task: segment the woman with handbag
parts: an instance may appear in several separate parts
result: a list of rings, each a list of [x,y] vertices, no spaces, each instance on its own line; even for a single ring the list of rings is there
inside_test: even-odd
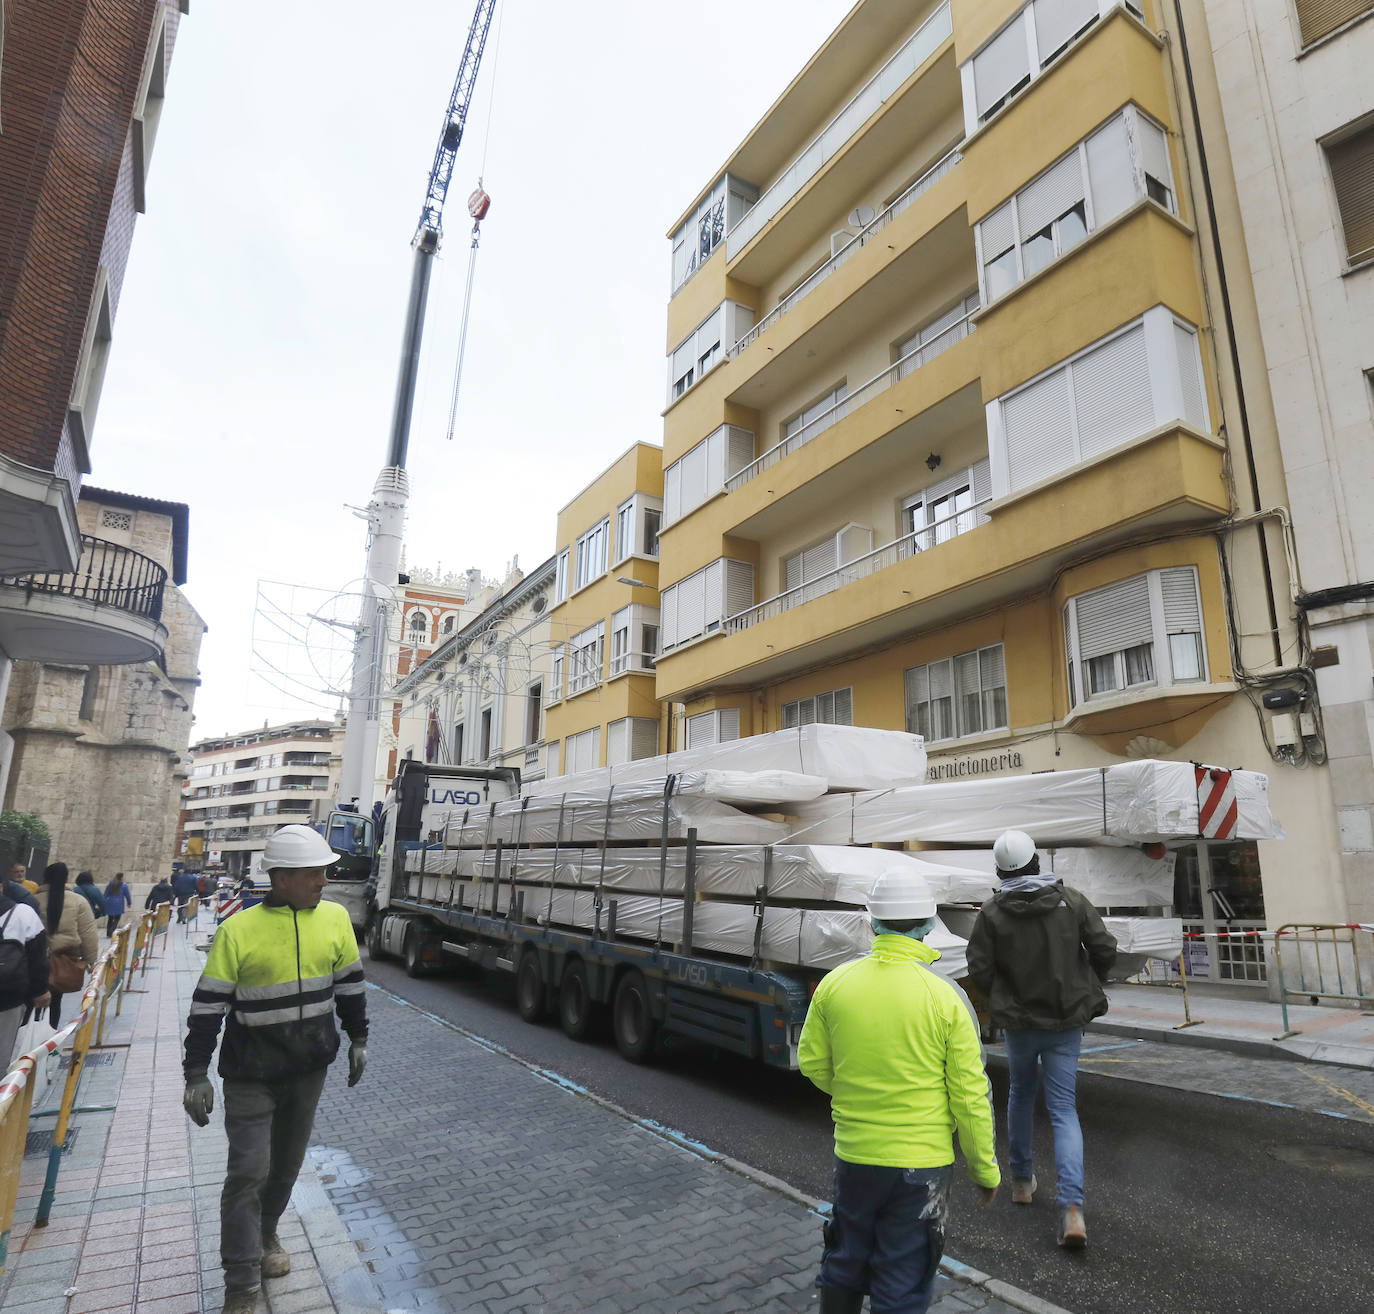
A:
[[[98,935],[94,915],[86,899],[67,890],[68,870],[64,863],[58,862],[46,866],[44,874],[45,891],[39,892],[49,939],[50,1024],[56,1029],[59,1025],[61,1001],[63,994],[83,990],[87,970],[94,964],[98,955]]]

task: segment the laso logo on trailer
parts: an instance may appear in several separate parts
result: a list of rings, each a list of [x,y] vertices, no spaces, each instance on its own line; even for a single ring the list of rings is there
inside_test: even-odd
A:
[[[435,804],[450,804],[460,806],[479,806],[482,802],[481,792],[475,791],[467,791],[452,789],[440,790],[431,788],[430,801]]]
[[[1220,768],[1195,766],[1199,813],[1199,834],[1206,839],[1235,839],[1238,820],[1238,804],[1231,772]]]

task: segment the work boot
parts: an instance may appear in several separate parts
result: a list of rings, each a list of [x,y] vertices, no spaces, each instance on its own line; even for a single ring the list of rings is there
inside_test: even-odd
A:
[[[861,1314],[865,1293],[833,1288],[819,1288],[820,1314]]]
[[[236,1289],[226,1290],[221,1314],[256,1314],[258,1307],[259,1288],[253,1288],[248,1290]]]
[[[1087,1243],[1086,1223],[1080,1206],[1072,1205],[1060,1209],[1058,1222],[1057,1239],[1059,1246],[1069,1249],[1082,1249]]]
[[[264,1279],[281,1278],[291,1273],[291,1263],[290,1256],[282,1245],[276,1233],[264,1235],[261,1262],[261,1274]]]
[[[1038,1179],[1033,1175],[1028,1179],[1014,1178],[1012,1183],[1011,1200],[1014,1205],[1030,1205],[1033,1200],[1033,1196],[1038,1187]]]

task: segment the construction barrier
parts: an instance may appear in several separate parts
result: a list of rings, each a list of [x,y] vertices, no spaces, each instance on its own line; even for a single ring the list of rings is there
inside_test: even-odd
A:
[[[1314,1003],[1321,999],[1374,1006],[1374,925],[1356,923],[1334,924],[1283,924],[1274,934],[1274,955],[1284,1031],[1275,1039],[1285,1039],[1299,1033],[1299,1029],[1290,1026],[1288,1011],[1289,996],[1309,998]],[[1290,950],[1287,968],[1284,962],[1285,937]]]
[[[56,1183],[72,1113],[98,1110],[78,1107],[76,1101],[80,1081],[97,1022],[103,1027],[104,1010],[109,997],[124,989],[124,960],[128,944],[127,928],[120,929],[97,961],[82,995],[79,1015],[37,1048],[23,1055],[14,1068],[0,1080],[0,1276],[4,1272],[16,1205],[29,1121],[35,1117],[56,1116],[56,1123],[35,1225],[47,1225],[56,1191]],[[40,1063],[72,1041],[70,1063],[59,1104],[52,1109],[33,1110],[34,1075]]]
[[[184,923],[188,929],[186,933],[189,938],[191,928],[197,923],[200,909],[200,898],[199,893],[191,896],[186,905]]]

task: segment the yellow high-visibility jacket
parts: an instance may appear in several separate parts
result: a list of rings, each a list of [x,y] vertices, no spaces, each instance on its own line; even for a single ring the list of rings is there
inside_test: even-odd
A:
[[[976,1027],[958,988],[925,966],[939,958],[938,952],[905,935],[876,936],[870,955],[829,972],[816,989],[800,1039],[800,1071],[831,1097],[836,1156],[851,1163],[908,1168],[929,1168],[953,1164],[955,1130],[975,1184],[992,1187],[1000,1182],[989,1088]]]
[[[340,905],[325,901],[313,909],[298,911],[285,904],[265,902],[228,917],[217,930],[190,1006],[184,1061],[185,1072],[208,1070],[222,1020],[228,1020],[218,1066],[224,1078],[265,1081],[328,1067],[338,1052],[339,1039],[332,1015],[336,1007],[344,1029],[355,1042],[367,1039],[364,974],[348,912]]]

